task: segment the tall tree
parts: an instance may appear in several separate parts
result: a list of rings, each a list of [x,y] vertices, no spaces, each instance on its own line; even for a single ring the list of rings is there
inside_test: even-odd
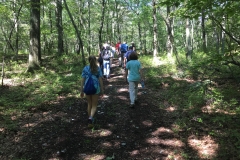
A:
[[[29,63],[27,71],[32,72],[37,69],[39,69],[41,62],[41,51],[40,34],[40,0],[31,0],[30,2],[31,6],[30,23],[30,48],[29,59]]]
[[[186,57],[187,59],[191,59],[192,53],[192,45],[191,30],[191,23],[189,19],[187,17],[186,24]]]
[[[167,27],[167,40],[166,44],[167,52],[168,56],[172,56],[173,52],[174,40],[173,23],[173,19],[170,15],[171,11],[171,8],[168,4],[167,7],[167,17],[165,18],[162,16],[164,20]]]
[[[202,35],[203,45],[202,43],[203,47],[203,50],[206,54],[207,50],[206,35],[205,22],[205,12],[206,11],[202,10],[201,22],[202,30]]]
[[[63,54],[64,49],[63,45],[64,47],[63,42],[63,33],[62,18],[62,0],[56,0],[56,23],[58,34],[58,54],[59,56]]]
[[[86,63],[84,54],[83,43],[80,32],[79,31],[76,24],[70,11],[66,2],[66,0],[64,0],[65,7],[70,18],[73,26],[74,26],[75,31],[77,35],[78,43],[79,50],[78,48],[77,50],[77,54],[80,54],[80,50],[81,50],[82,56],[82,62],[85,66]]]
[[[101,50],[102,44],[103,43],[102,40],[102,35],[104,20],[105,8],[105,4],[106,4],[105,0],[102,0],[102,4],[101,9],[102,7],[101,20],[101,24],[100,24],[98,36],[99,36],[99,50]]]
[[[89,0],[88,3],[88,53],[90,56],[91,52],[91,20],[90,22],[91,18],[91,0]]]
[[[157,6],[156,4],[156,0],[152,0],[153,14],[153,50],[154,48],[153,56],[156,57],[158,53],[157,46],[157,19],[156,10]]]

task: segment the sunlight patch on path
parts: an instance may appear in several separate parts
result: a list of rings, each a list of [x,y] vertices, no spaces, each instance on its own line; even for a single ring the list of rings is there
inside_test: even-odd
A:
[[[107,157],[105,155],[97,154],[88,155],[84,154],[80,154],[82,155],[79,155],[79,159],[80,158],[83,160],[103,160]]]
[[[112,135],[112,131],[111,131],[107,129],[101,129],[99,130],[86,130],[84,133],[85,136],[88,137],[107,137],[111,135]]]
[[[162,139],[158,137],[152,137],[154,138],[149,138],[145,141],[148,143],[152,145],[160,145],[160,144],[170,147],[170,146],[175,147],[183,147],[184,145],[184,143],[183,142],[179,140],[174,138],[170,139]]]
[[[191,147],[198,152],[199,157],[204,158],[214,158],[216,155],[218,149],[218,145],[213,139],[211,136],[203,136],[202,138],[194,137],[196,136],[192,136],[188,138],[188,142]]]
[[[156,130],[157,131],[152,132],[153,137],[154,136],[158,136],[165,133],[173,134],[173,131],[171,129],[163,128],[165,127],[161,127]]]

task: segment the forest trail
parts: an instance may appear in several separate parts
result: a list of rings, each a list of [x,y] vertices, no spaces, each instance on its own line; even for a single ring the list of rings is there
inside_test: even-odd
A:
[[[134,109],[129,108],[129,101],[128,84],[124,79],[124,71],[118,65],[118,59],[114,58],[111,74],[111,78],[108,80],[104,79],[105,96],[99,100],[98,109],[96,115],[97,122],[93,128],[89,128],[87,124],[87,103],[85,99],[71,97],[72,105],[63,97],[59,96],[57,101],[29,109],[28,113],[23,115],[18,124],[19,128],[10,132],[5,133],[6,137],[2,140],[1,144],[5,146],[1,152],[0,159],[47,159],[51,160],[55,159],[60,160],[108,160],[113,159],[114,154],[114,160],[130,160],[135,159],[144,160],[142,159],[166,160],[173,156],[177,159],[183,159],[181,154],[185,149],[185,139],[181,139],[179,134],[175,133],[172,129],[174,122],[181,114],[175,113],[173,115],[172,108],[164,99],[165,99],[161,93],[162,88],[149,89],[147,83],[144,89],[139,88],[139,92],[138,97],[140,105],[136,105]],[[195,152],[191,150],[193,156],[197,156]]]

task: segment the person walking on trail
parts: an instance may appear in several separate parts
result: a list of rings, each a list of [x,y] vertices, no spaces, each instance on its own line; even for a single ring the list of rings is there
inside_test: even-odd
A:
[[[136,51],[136,46],[134,42],[131,42],[131,46],[133,51]]]
[[[126,63],[131,60],[129,58],[129,57],[131,53],[136,52],[132,50],[134,49],[132,48],[134,47],[130,46],[128,51],[124,54],[124,69],[126,67]]]
[[[113,59],[115,56],[116,51],[113,41],[111,44],[111,51],[110,64],[110,69],[112,67]]]
[[[103,46],[106,50],[109,46],[110,48],[110,42],[108,41],[106,41],[103,45]]]
[[[100,68],[103,74],[103,61],[102,54],[101,54],[104,49],[104,48],[103,46],[99,52],[98,61],[98,63]]]
[[[105,48],[107,49],[102,50],[101,56],[103,60],[103,74],[105,78],[109,79],[110,77],[110,59],[112,54],[110,48],[110,47]]]
[[[136,52],[134,52],[129,55],[130,60],[131,61],[127,62],[126,66],[125,79],[127,83],[127,80],[129,84],[129,88],[130,104],[130,108],[134,108],[137,103],[138,105],[137,93],[138,95],[138,85],[142,76],[141,75],[141,64],[138,60],[138,56]]]
[[[128,47],[127,42],[125,42],[121,44],[120,45],[121,59],[121,61],[120,66],[123,67],[124,67],[124,54],[128,51]]]
[[[98,102],[99,96],[104,94],[103,86],[102,73],[100,67],[98,67],[96,57],[94,56],[90,56],[88,59],[88,60],[90,64],[84,67],[82,71],[81,90],[80,89],[81,93],[80,95],[82,99],[84,96],[84,89],[85,91],[84,85],[86,88],[86,84],[89,79],[90,75],[91,76],[94,83],[95,84],[93,84],[96,89],[96,93],[88,95],[87,93],[86,96],[86,97],[88,105],[87,109],[88,115],[88,124],[90,125],[94,123],[95,121],[94,116],[96,112],[97,108],[97,104]]]
[[[119,48],[121,43],[120,39],[116,44],[115,46],[116,52],[119,56],[120,53],[120,49]]]

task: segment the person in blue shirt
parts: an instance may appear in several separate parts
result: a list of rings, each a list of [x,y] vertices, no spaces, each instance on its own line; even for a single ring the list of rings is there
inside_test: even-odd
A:
[[[127,42],[122,42],[124,43],[120,44],[119,49],[120,47],[121,56],[120,54],[121,60],[120,67],[124,67],[124,55],[128,50],[128,46]]]
[[[130,62],[129,55],[134,52],[136,51],[133,51],[133,48],[134,47],[130,46],[128,51],[124,54],[124,69],[126,66],[126,64],[129,60]]]
[[[95,86],[97,90],[95,94],[90,95],[86,95],[86,97],[88,105],[87,111],[88,113],[88,123],[89,125],[94,123],[94,116],[96,112],[97,108],[98,98],[99,100],[99,95],[103,95],[104,93],[103,86],[103,82],[102,78],[103,76],[102,72],[100,68],[97,64],[97,60],[95,56],[89,56],[88,60],[90,64],[84,67],[82,73],[81,87],[80,89],[81,93],[80,95],[82,99],[84,96],[84,91],[83,93],[84,87],[89,77],[89,75],[93,75],[92,76],[94,82],[94,86]],[[89,74],[90,71],[91,74]]]
[[[125,77],[129,84],[129,88],[130,102],[130,108],[134,108],[135,104],[136,104],[139,102],[137,101],[138,85],[141,78],[141,64],[138,60],[138,56],[136,52],[134,52],[129,55],[130,62],[127,62],[126,67]]]

